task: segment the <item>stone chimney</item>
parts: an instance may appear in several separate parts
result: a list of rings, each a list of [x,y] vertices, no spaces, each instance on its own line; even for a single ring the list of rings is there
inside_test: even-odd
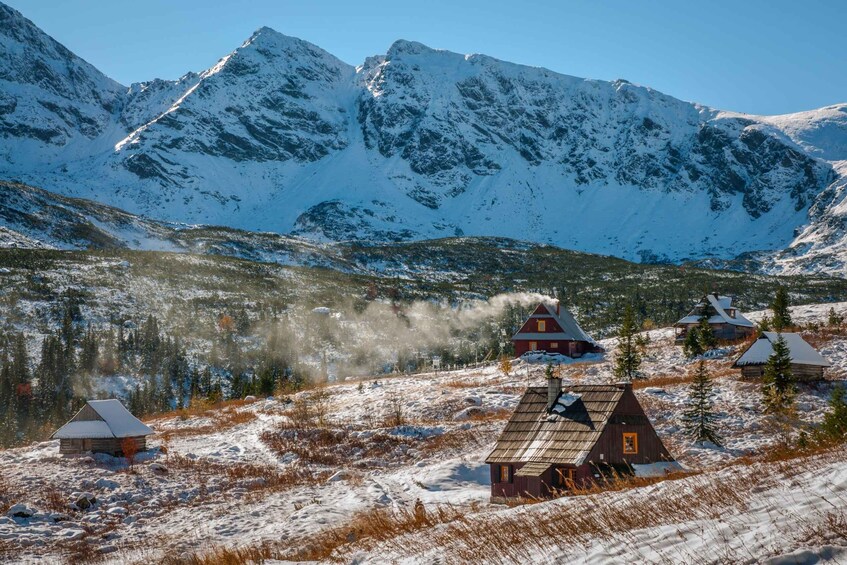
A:
[[[561,393],[561,378],[554,376],[549,376],[548,379],[547,402],[547,411],[550,412],[557,401]]]
[[[561,301],[557,300],[556,305],[556,315],[559,316],[560,314],[560,302]]]

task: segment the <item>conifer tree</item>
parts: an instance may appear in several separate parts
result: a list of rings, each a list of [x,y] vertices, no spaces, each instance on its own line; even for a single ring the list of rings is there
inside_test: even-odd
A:
[[[831,307],[828,314],[828,326],[835,328],[840,327],[844,322],[844,316],[837,314],[834,308]]]
[[[789,311],[790,302],[787,291],[784,287],[780,286],[777,290],[771,306],[773,313],[772,323],[775,330],[779,332],[792,325],[792,320]]]
[[[694,357],[702,355],[703,351],[699,336],[699,327],[690,327],[687,331],[683,345],[684,354],[689,357]]]
[[[718,446],[723,446],[723,440],[716,428],[716,421],[717,417],[713,410],[713,384],[704,361],[699,361],[694,380],[690,386],[687,407],[683,415],[684,428],[687,435],[697,442],[709,441]]]
[[[614,375],[618,380],[631,381],[640,376],[641,357],[638,352],[635,336],[637,330],[637,326],[634,319],[632,307],[627,305],[624,312],[624,315],[618,337],[614,369]]]
[[[697,335],[701,350],[704,352],[711,350],[717,345],[717,340],[710,324],[709,323],[709,317],[705,315],[700,318]]]
[[[825,414],[820,427],[820,433],[825,439],[838,441],[847,438],[847,392],[841,382],[834,387],[828,403],[830,408]]]
[[[780,333],[777,340],[772,344],[773,352],[765,364],[762,390],[765,412],[780,415],[788,415],[791,411],[797,391],[796,382],[791,370],[791,361],[790,350]]]

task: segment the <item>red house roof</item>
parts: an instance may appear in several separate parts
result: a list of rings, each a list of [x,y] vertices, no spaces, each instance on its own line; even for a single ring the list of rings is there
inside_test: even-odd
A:
[[[584,341],[596,345],[595,341],[586,333],[582,329],[571,314],[565,309],[561,308],[557,305],[550,305],[541,303],[517,333],[513,336],[511,340],[561,340]],[[562,331],[540,333],[527,331],[529,320],[552,319]]]

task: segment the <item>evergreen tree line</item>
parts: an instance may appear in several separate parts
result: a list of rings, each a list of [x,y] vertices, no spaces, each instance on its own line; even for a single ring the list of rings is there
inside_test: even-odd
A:
[[[0,446],[6,447],[43,439],[73,416],[88,399],[94,398],[98,389],[100,396],[111,396],[108,386],[98,388],[99,379],[115,375],[132,376],[137,384],[123,395],[131,412],[141,416],[182,408],[199,399],[210,402],[243,397],[247,395],[271,395],[283,390],[294,390],[315,376],[310,368],[298,362],[294,337],[279,324],[274,324],[258,350],[245,353],[241,345],[241,324],[220,324],[210,352],[201,358],[189,358],[182,339],[161,330],[159,320],[152,315],[139,324],[116,322],[101,330],[84,323],[77,308],[68,305],[64,310],[59,328],[45,336],[41,343],[40,355],[29,355],[27,337],[22,333],[0,334]]]

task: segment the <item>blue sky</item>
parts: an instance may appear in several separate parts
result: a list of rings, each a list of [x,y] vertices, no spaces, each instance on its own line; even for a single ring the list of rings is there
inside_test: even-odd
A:
[[[481,1],[429,0],[416,2],[373,0],[249,0],[221,2],[195,0],[4,0],[66,46],[123,84],[155,78],[173,79],[190,70],[197,71],[209,67],[263,25],[316,44],[349,63],[360,64],[366,56],[385,52],[398,37],[462,53],[483,53],[509,61],[548,68],[565,74],[602,79],[624,78],[682,98],[725,109],[764,114],[793,112],[847,101],[847,43],[844,39],[847,4],[844,0],[763,1],[757,0],[662,1],[642,0]]]

